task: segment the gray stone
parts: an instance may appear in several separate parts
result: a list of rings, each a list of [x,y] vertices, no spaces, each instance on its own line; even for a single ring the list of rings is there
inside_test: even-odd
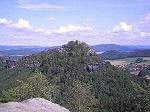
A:
[[[26,100],[22,102],[15,102],[1,103],[0,106],[0,112],[69,112],[69,110],[65,109],[67,108],[62,107],[57,104],[55,104],[47,100],[40,98],[35,98],[27,100]]]

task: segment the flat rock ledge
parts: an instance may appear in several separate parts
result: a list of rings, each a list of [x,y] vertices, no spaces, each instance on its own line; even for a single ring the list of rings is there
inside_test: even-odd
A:
[[[57,104],[55,104],[47,100],[40,98],[34,98],[32,99],[27,100],[20,102],[12,102],[4,103],[0,103],[0,112],[69,112],[69,110],[65,108],[60,106]]]

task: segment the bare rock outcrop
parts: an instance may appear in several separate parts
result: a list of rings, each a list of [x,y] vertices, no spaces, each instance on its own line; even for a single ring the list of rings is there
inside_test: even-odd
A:
[[[35,98],[27,100],[26,100],[22,102],[15,102],[1,103],[0,106],[0,112],[69,112],[69,110],[65,109],[67,108],[62,107],[57,104],[55,104],[47,100],[40,98]]]

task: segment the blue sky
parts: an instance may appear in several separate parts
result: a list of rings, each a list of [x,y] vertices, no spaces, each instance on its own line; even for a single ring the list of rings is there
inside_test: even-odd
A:
[[[0,45],[31,45],[50,46],[61,45],[66,43],[71,40],[78,40],[83,41],[91,45],[102,44],[108,44],[133,45],[149,45],[150,41],[150,0],[0,0]]]

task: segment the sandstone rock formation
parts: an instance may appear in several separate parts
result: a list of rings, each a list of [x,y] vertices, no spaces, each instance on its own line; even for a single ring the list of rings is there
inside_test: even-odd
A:
[[[0,112],[69,112],[69,110],[65,109],[67,108],[62,107],[57,104],[55,104],[47,100],[40,98],[35,98],[27,100],[26,100],[22,102],[15,102],[1,103],[0,106]]]

